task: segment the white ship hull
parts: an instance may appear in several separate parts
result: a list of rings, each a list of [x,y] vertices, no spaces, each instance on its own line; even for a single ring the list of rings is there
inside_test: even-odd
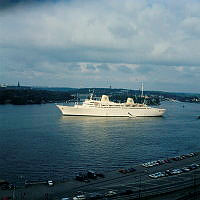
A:
[[[67,106],[57,105],[58,109],[59,108],[63,115],[72,116],[88,116],[115,117],[158,117],[162,116],[165,112],[165,109],[156,108],[148,107],[132,107],[130,108],[126,107],[116,108],[112,108],[92,107],[84,107],[80,105],[71,106]]]

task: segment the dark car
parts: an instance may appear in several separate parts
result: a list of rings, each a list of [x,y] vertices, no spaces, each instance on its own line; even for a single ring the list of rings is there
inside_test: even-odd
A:
[[[14,185],[12,184],[3,184],[2,186],[1,184],[1,189],[4,190],[13,190],[14,189]]]
[[[177,161],[181,160],[180,159],[180,157],[178,156],[174,157],[173,156],[172,160]]]
[[[92,179],[96,179],[97,177],[96,172],[91,170],[88,170],[87,174],[88,178]]]
[[[197,164],[191,164],[191,165],[187,167],[192,170],[199,168],[198,167],[200,166]]]
[[[96,192],[89,194],[89,197],[88,195],[87,199],[92,200],[100,199],[104,197],[104,195]]]
[[[137,170],[134,168],[130,168],[129,167],[128,172],[133,172]]]
[[[4,196],[6,197],[2,197],[2,200],[11,200],[13,198],[9,196]]]
[[[133,191],[130,189],[128,189],[124,191],[124,195],[128,195],[133,194]]]
[[[123,190],[118,193],[120,195],[118,196],[124,195],[128,195],[133,194],[133,191],[130,189],[125,189],[127,190]]]
[[[1,184],[1,189],[4,190],[8,190],[9,189],[9,185],[7,184],[3,184],[2,186]]]
[[[103,178],[106,176],[102,173],[96,173],[97,176]]]
[[[119,169],[119,172],[124,174],[128,173],[128,170],[126,169]]]
[[[79,181],[88,182],[89,182],[88,177],[87,175],[80,173],[78,174],[77,174],[75,179]]]
[[[188,167],[183,167],[181,170],[184,172],[189,172],[191,169]]]
[[[166,175],[171,176],[172,174],[173,173],[169,170],[166,170],[165,173]]]

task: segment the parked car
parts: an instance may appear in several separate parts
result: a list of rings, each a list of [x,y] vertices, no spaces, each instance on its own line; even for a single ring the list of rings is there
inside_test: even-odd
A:
[[[159,177],[165,177],[165,173],[163,172],[159,172],[155,174]]]
[[[133,191],[130,189],[125,189],[127,190],[123,190],[119,192],[119,195],[128,195],[133,194]]]
[[[89,200],[94,200],[103,198],[103,194],[96,192],[92,192],[94,193],[90,193],[87,198]]]
[[[169,158],[164,161],[167,163],[171,163],[171,158],[170,160]]]
[[[160,176],[156,174],[152,174],[148,176],[155,179],[156,179],[160,177]]]
[[[73,196],[73,200],[86,200],[86,196],[83,194],[79,195],[78,195],[74,197]]]
[[[102,173],[96,173],[97,176],[103,178],[106,176]]]
[[[175,156],[177,157],[173,157],[172,160],[177,161],[181,160],[180,159],[180,156]]]
[[[103,196],[108,197],[112,197],[117,195],[117,192],[112,190],[109,191]]]
[[[79,181],[88,182],[90,182],[87,175],[85,174],[80,173],[76,175],[75,179]]]
[[[129,195],[134,193],[133,192],[131,189],[127,189],[124,193],[125,195]]]
[[[165,160],[159,160],[156,162],[160,165],[165,164]]]
[[[92,179],[96,179],[97,177],[96,172],[91,170],[88,170],[87,174],[88,178]]]
[[[157,179],[155,178],[165,177],[165,175],[166,177],[165,172],[156,172],[158,173],[150,174],[149,176],[150,178],[154,178]]]
[[[181,170],[184,172],[189,172],[190,170],[190,168],[188,167],[183,167]]]
[[[186,157],[187,156],[183,155],[179,157],[181,157],[181,159],[185,159]]]
[[[127,169],[119,169],[119,172],[124,174],[128,173]]]
[[[13,190],[14,189],[14,185],[12,184],[2,184],[1,187],[2,190]]]
[[[1,184],[1,189],[4,190],[8,190],[9,189],[9,185],[5,184],[3,184],[2,186]]]
[[[171,170],[171,173],[174,175],[183,173],[182,172],[182,170],[180,169],[175,169]]]
[[[6,196],[2,197],[2,200],[11,200],[13,198],[10,196]]]
[[[194,163],[190,166],[193,166],[197,168],[200,166],[199,164]]]
[[[158,165],[159,165],[158,161],[151,161],[149,162],[143,163],[142,166],[147,167],[145,168],[152,167]]]
[[[173,175],[171,171],[172,170],[166,170],[165,173],[168,177],[169,176]]]
[[[53,186],[54,184],[52,180],[48,180],[47,183],[49,186]]]
[[[126,169],[128,170],[128,172],[132,172],[136,171],[136,169],[131,167],[131,168]]]
[[[195,164],[191,164],[190,166],[187,167],[191,170],[193,170],[198,168],[199,166],[200,165],[193,163]]]

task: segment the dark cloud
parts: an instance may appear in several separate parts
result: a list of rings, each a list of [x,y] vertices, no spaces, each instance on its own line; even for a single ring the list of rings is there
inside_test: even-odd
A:
[[[68,71],[80,71],[81,69],[79,64],[75,63],[69,63],[71,64],[66,64],[66,69],[67,67]]]
[[[30,0],[0,0],[0,9],[7,9],[12,8],[18,6],[33,4],[34,3],[39,2],[39,0],[34,0],[36,1]]]
[[[23,6],[28,6],[41,4],[48,3],[52,3],[61,1],[65,2],[64,1],[68,2],[66,1],[72,1],[70,0],[0,0],[0,9],[3,10],[9,9],[20,6],[20,7]]]
[[[108,65],[109,64],[102,64],[97,66],[99,70],[106,71],[110,71],[110,69]]]
[[[92,64],[87,64],[86,66],[88,71],[96,71],[96,67]]]
[[[137,32],[134,27],[133,28],[131,23],[122,23],[124,24],[115,25],[117,26],[112,26],[109,28],[111,32],[115,37],[120,38],[127,38],[125,39],[132,37],[137,34]]]
[[[122,65],[118,67],[118,70],[121,72],[125,73],[129,73],[133,72],[132,69],[131,69],[125,65]]]
[[[143,73],[147,74],[148,73],[154,72],[157,70],[155,69],[159,67],[157,66],[147,65],[140,65],[139,67],[134,70],[137,72],[143,74]],[[158,66],[160,67],[162,66]]]

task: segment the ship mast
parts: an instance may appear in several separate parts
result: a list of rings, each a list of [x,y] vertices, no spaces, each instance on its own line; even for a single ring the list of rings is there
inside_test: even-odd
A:
[[[145,96],[144,95],[144,88],[143,83],[142,81],[141,92],[141,97]]]
[[[94,95],[94,88],[90,94],[90,100],[92,100]],[[90,90],[89,91],[90,93]]]

